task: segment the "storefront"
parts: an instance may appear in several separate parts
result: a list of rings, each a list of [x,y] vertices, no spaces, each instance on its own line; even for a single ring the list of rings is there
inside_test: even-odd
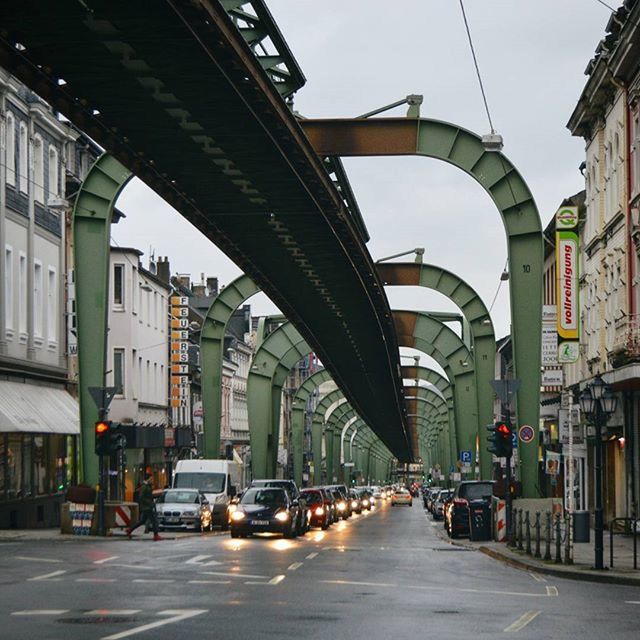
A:
[[[78,404],[63,388],[4,380],[0,382],[0,528],[32,528],[58,526],[60,508],[66,489],[73,480],[76,441],[79,431]]]

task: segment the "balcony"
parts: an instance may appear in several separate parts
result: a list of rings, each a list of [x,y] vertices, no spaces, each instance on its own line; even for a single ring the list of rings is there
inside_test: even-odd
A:
[[[622,366],[631,362],[636,362],[640,361],[640,314],[633,314],[619,319],[615,321],[613,346],[608,354],[609,360],[613,368]]]

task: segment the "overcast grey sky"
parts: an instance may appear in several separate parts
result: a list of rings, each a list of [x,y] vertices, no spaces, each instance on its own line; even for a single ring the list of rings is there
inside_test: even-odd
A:
[[[267,0],[285,38],[308,79],[295,98],[295,108],[307,117],[349,117],[386,105],[414,92],[425,95],[421,115],[454,123],[482,135],[489,131],[458,0]],[[584,141],[572,137],[565,126],[585,84],[584,70],[603,34],[610,12],[595,0],[464,0],[495,129],[504,137],[504,152],[525,178],[536,200],[544,226],[548,223],[562,199],[584,188],[578,167],[584,157]],[[445,163],[423,158],[347,159],[343,160],[371,236],[368,248],[375,259],[419,246],[425,247],[425,261],[451,269],[475,288],[489,307],[493,299],[506,258],[506,243],[500,216],[484,191],[467,175]],[[128,216],[114,228],[113,238],[121,246],[136,246],[146,253],[170,256],[172,271],[218,277],[223,285],[241,273],[237,267],[139,181],[131,183],[117,204]],[[388,289],[392,307],[431,310],[452,310],[450,303],[437,294],[406,288]],[[492,312],[498,338],[509,332],[508,286],[504,283]],[[270,313],[276,308],[263,298],[251,299],[254,314]],[[403,115],[407,109],[399,107],[388,115]]]

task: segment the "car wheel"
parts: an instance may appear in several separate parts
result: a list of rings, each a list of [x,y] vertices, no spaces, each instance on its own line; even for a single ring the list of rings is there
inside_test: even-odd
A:
[[[322,530],[325,530],[329,528],[330,524],[329,518],[327,517],[326,516],[321,526]]]
[[[241,537],[239,532],[235,531],[232,529],[231,528],[230,534],[231,538],[237,538]]]

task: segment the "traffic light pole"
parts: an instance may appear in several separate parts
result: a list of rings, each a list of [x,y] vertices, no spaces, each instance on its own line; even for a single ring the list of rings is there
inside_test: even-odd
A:
[[[98,457],[98,476],[97,499],[97,514],[98,518],[97,523],[97,536],[106,536],[105,523],[105,499],[104,490],[106,483],[106,477],[105,470],[104,457],[101,453]],[[99,421],[102,421],[106,419],[107,411],[104,407],[104,401],[98,411]]]
[[[505,482],[506,486],[505,503],[506,531],[506,537],[507,541],[511,540],[512,518],[512,506],[511,483],[511,455],[506,457],[506,467]]]

